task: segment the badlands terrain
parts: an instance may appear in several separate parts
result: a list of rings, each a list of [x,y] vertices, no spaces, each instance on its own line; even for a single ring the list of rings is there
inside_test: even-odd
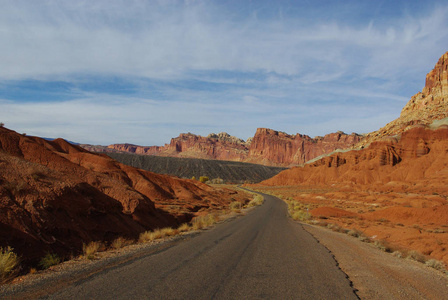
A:
[[[295,202],[312,215],[312,222],[341,231],[350,231],[351,234],[374,243],[379,247],[398,256],[409,257],[422,262],[436,260],[448,265],[448,81],[448,51],[439,60],[432,71],[427,74],[425,87],[408,102],[402,111],[400,117],[377,131],[369,134],[355,146],[357,150],[336,153],[311,162],[302,167],[291,168],[255,186],[258,190],[277,195],[288,201]],[[439,268],[444,269],[443,264],[437,264]]]
[[[293,135],[260,127],[252,139],[244,141],[222,133],[203,137],[191,134],[182,134],[164,146],[145,147],[119,143],[106,147],[89,145],[77,146],[60,139],[52,141],[17,133],[0,125],[0,247],[13,247],[20,256],[23,274],[34,267],[48,253],[54,253],[64,259],[79,255],[87,242],[102,241],[106,246],[119,237],[135,240],[144,232],[166,227],[176,227],[197,217],[218,213],[234,206],[242,207],[252,199],[252,195],[221,185],[210,185],[194,180],[158,174],[123,164],[101,152],[128,152],[148,155],[197,158],[257,163],[272,166],[292,167],[249,187],[278,196],[287,202],[292,217],[311,224],[303,227],[295,223],[295,231],[308,230],[336,255],[336,262],[332,260],[330,253],[307,236],[311,253],[317,249],[337,267],[338,258],[348,261],[338,246],[328,242],[314,224],[356,237],[398,257],[409,258],[426,264],[440,271],[445,271],[448,263],[448,51],[427,75],[425,87],[406,104],[399,118],[379,130],[363,136],[339,132],[314,138],[299,134]],[[207,251],[230,247],[224,241],[231,237],[249,241],[243,250],[234,242],[232,249],[240,255],[234,266],[245,272],[245,264],[255,261],[245,254],[246,248],[263,257],[251,241],[258,241],[271,248],[270,240],[278,236],[267,223],[270,208],[276,209],[275,219],[285,228],[290,228],[290,220],[285,220],[285,205],[276,198],[267,196],[269,206],[257,210],[246,220],[245,233],[233,223],[220,227],[223,235],[218,239],[209,233],[206,247],[191,257],[209,261]],[[233,277],[230,291],[220,290],[221,280],[210,294],[232,295],[240,290]],[[340,294],[356,292],[336,267],[341,280],[333,285],[349,287]],[[288,233],[281,245],[297,245],[297,236]],[[171,270],[185,272],[182,253],[175,252],[180,259]],[[346,269],[348,263],[341,263],[341,269],[351,276],[357,273]],[[252,274],[259,279],[272,274],[265,271]],[[152,260],[159,250],[137,259]],[[189,246],[175,241],[172,251]],[[274,258],[283,259],[277,252],[280,248],[274,246]],[[195,291],[200,293],[203,280],[199,275],[199,284]],[[70,294],[68,289],[59,294],[61,299]],[[166,281],[168,277],[162,274],[155,281]],[[93,279],[108,282],[108,278],[99,276]],[[312,266],[319,257],[309,262]],[[234,269],[226,266],[229,273]],[[140,277],[144,286],[146,279]],[[293,261],[303,263],[294,257]],[[328,263],[319,267],[325,269]],[[293,246],[290,253],[296,252]]]

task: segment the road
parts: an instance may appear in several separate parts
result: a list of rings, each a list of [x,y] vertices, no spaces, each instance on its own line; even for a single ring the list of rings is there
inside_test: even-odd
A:
[[[265,194],[265,203],[244,216],[229,222],[225,222],[190,239],[173,243],[159,251],[104,270],[90,277],[78,281],[50,295],[45,296],[44,299],[358,299],[345,274],[337,267],[336,262],[328,250],[298,224],[287,217],[287,211],[285,203],[274,197]]]

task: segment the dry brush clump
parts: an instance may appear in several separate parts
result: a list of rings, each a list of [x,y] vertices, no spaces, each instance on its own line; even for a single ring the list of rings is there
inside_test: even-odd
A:
[[[187,223],[183,223],[178,227],[178,231],[181,232],[186,232],[191,230],[192,229],[190,225]]]
[[[241,210],[242,206],[241,202],[235,201],[234,201],[230,203],[229,207],[232,211],[239,212]]]
[[[301,221],[305,222],[310,220],[312,216],[311,215],[308,211],[308,207],[304,205],[299,202],[290,200],[286,200],[286,202],[288,206],[288,211],[290,215],[294,220]]]
[[[117,250],[129,245],[133,244],[135,242],[132,240],[130,240],[123,237],[119,237],[113,241],[112,242],[110,246],[112,247],[110,248]]]
[[[92,260],[95,258],[95,254],[100,251],[100,250],[103,246],[103,244],[101,242],[97,241],[93,241],[88,244],[83,244],[83,256],[88,259],[91,260]]]
[[[197,217],[192,220],[192,228],[195,230],[203,229],[213,225],[218,221],[218,218],[216,216],[212,214],[207,214],[209,215],[199,216]]]
[[[253,198],[247,205],[248,209],[250,207],[258,206],[262,204],[263,204],[264,200],[263,196],[259,194],[255,194]]]
[[[20,260],[18,256],[14,253],[12,248],[8,247],[6,248],[0,248],[0,283],[4,282],[13,277],[18,271]]]
[[[49,268],[52,266],[59,264],[61,261],[61,260],[57,254],[51,253],[47,253],[40,261],[38,265],[39,265],[40,268],[44,270]]]

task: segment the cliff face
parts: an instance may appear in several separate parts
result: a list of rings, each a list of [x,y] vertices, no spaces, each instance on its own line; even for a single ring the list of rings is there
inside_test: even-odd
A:
[[[264,128],[259,128],[256,133],[252,141],[247,161],[252,161],[267,164],[276,164],[284,166],[303,164],[305,162],[321,155],[329,153],[337,149],[344,149],[349,148],[361,140],[362,137],[356,134],[347,135],[341,132],[328,134],[323,137],[310,138],[309,136],[300,134],[292,135]]]
[[[341,153],[337,153],[301,167],[293,168],[282,172],[276,176],[261,183],[261,185],[276,185],[322,184],[345,183],[353,183],[362,185],[379,183],[384,184],[392,181],[405,182],[415,182],[428,180],[432,178],[438,186],[445,187],[448,183],[446,168],[448,160],[448,126],[443,125],[436,129],[430,129],[423,125],[419,125],[403,133],[400,139],[393,138],[372,143],[368,148]]]
[[[137,169],[122,164],[104,155],[94,154],[60,139],[51,142],[35,137],[24,136],[0,126],[0,238],[0,247],[11,246],[26,262],[35,261],[44,256],[46,252],[56,252],[62,257],[80,252],[83,243],[91,241],[109,241],[120,236],[136,239],[140,232],[159,227],[174,226],[193,217],[198,210],[220,209],[230,204],[230,192],[214,189],[197,181],[180,179]]]
[[[420,124],[427,125],[431,124],[434,120],[440,120],[448,117],[448,51],[438,60],[433,70],[426,75],[426,81],[425,86],[422,91],[411,97],[410,101],[406,104],[402,110],[399,118],[389,123],[385,126],[377,131],[368,134],[362,142],[358,143],[357,147],[362,147],[367,145],[384,137],[400,134],[414,125]]]
[[[329,134],[323,137],[310,138],[309,136],[299,134],[291,135],[270,129],[262,128],[258,128],[254,137],[245,141],[229,135],[226,133],[214,134],[204,137],[190,133],[186,134],[182,134],[178,137],[171,140],[170,144],[160,147],[155,146],[149,147],[139,146],[127,144],[116,144],[108,146],[107,150],[152,155],[191,158],[196,158],[224,160],[248,162],[274,166],[288,166],[301,164],[320,155],[329,153],[337,149],[344,149],[349,148],[361,140],[361,136],[355,134],[347,135],[341,132]]]

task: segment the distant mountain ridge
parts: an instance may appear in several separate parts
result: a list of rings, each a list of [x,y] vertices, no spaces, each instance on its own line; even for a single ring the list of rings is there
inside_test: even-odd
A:
[[[209,159],[245,162],[270,166],[288,167],[301,164],[320,155],[330,153],[335,150],[351,148],[364,137],[355,133],[348,135],[341,131],[314,138],[300,134],[290,135],[286,133],[266,128],[258,128],[254,136],[246,141],[230,135],[224,132],[217,134],[212,133],[205,137],[189,133],[180,134],[177,138],[172,138],[170,143],[163,146],[141,146],[130,144],[113,144],[106,147],[102,146],[80,145],[89,151],[102,152],[120,152],[172,157]]]

